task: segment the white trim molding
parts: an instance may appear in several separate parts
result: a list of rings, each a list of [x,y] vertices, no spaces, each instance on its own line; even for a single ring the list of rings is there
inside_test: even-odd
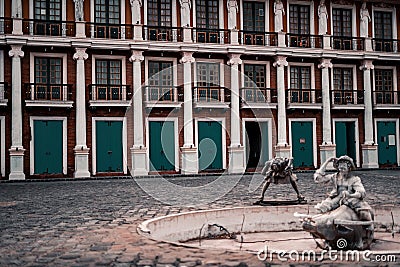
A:
[[[354,122],[355,126],[355,136],[356,156],[356,163],[357,167],[360,167],[361,166],[360,157],[360,148],[359,135],[359,131],[358,118],[332,118],[333,125],[332,130],[333,128],[333,140],[336,145],[335,139],[336,137],[336,122]]]
[[[333,9],[344,9],[351,10],[352,12],[352,36],[355,37],[357,36],[357,18],[356,5],[354,4],[351,5],[337,4],[331,2],[330,7],[330,18],[327,19],[330,19],[331,27],[330,26],[331,32],[332,37],[333,35]]]
[[[34,52],[30,53],[30,83],[34,83],[35,81],[35,58],[37,57],[50,58],[61,58],[62,60],[63,71],[62,76],[62,82],[63,84],[67,84],[68,76],[68,69],[67,54],[65,53],[39,53]]]
[[[292,122],[312,122],[313,134],[312,132],[313,138],[313,162],[315,169],[317,166],[317,153],[318,145],[317,147],[316,128],[316,118],[290,118],[288,119],[289,125],[289,138],[290,152],[290,156],[293,157],[293,152],[292,133]]]
[[[177,27],[177,0],[171,0],[171,26],[173,27]],[[143,21],[145,26],[149,25],[148,24],[148,5],[147,0],[144,0],[143,3],[143,7],[142,7],[144,11],[143,16],[144,16]],[[192,3],[192,10],[194,9],[195,3]],[[195,21],[195,16],[194,19]],[[194,0],[193,2],[195,2]],[[161,26],[160,24],[159,26]]]
[[[400,119],[398,118],[375,118],[374,120],[375,128],[374,132],[375,136],[375,144],[378,144],[378,131],[377,126],[378,122],[395,122],[396,132],[396,140],[397,158],[397,166],[400,166],[400,132],[399,127],[400,127],[399,123]],[[378,149],[379,151],[379,146]],[[379,158],[378,161],[379,163]]]
[[[67,127],[67,117],[59,117],[37,116],[30,116],[30,128],[31,132],[30,151],[30,175],[34,175],[34,166],[35,161],[34,156],[34,136],[35,138],[34,129],[34,121],[37,120],[41,120],[62,121],[63,123],[63,129],[62,133],[63,137],[63,143],[62,145],[63,149],[62,154],[63,152],[63,174],[66,175],[67,173],[67,152],[68,154],[67,143],[68,134]]]
[[[178,172],[180,167],[179,164],[179,157],[180,153],[179,144],[179,132],[178,117],[146,117],[146,145],[147,149],[146,156],[148,160],[147,161],[147,169],[150,170],[150,148],[149,123],[152,122],[161,122],[172,121],[174,124],[174,155],[175,153],[174,163],[175,171]]]
[[[286,10],[285,10],[287,25],[287,33],[290,33],[290,5],[299,5],[310,6],[310,22],[309,20],[310,28],[310,34],[313,35],[315,34],[315,24],[314,26],[315,19],[319,19],[317,18],[315,18],[314,9],[314,1],[306,1],[292,0],[288,0],[287,3]]]
[[[125,0],[120,0],[121,5],[120,6],[120,14],[121,24],[125,24],[126,22],[125,16],[125,12],[126,8],[129,8],[130,10],[130,6],[126,7]],[[95,16],[95,0],[90,0],[90,22],[94,22]],[[29,0],[32,1],[34,0]],[[62,0],[64,1],[66,0]],[[146,0],[145,2],[147,2]]]
[[[395,7],[391,8],[386,8],[378,7],[374,5],[372,5],[372,14],[371,18],[372,22],[372,37],[375,38],[375,26],[374,28],[375,23],[374,18],[375,18],[374,13],[375,15],[375,11],[391,12],[392,14],[392,39],[397,39],[397,22],[396,9]]]
[[[123,173],[127,175],[127,125],[126,127],[127,121],[126,123],[127,119],[126,117],[92,117],[92,175],[96,175],[97,171],[96,160],[96,123],[98,121],[121,121],[122,123],[122,154]]]

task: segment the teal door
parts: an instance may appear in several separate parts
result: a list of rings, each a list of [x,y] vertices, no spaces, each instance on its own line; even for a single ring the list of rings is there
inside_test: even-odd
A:
[[[150,121],[149,124],[149,146],[150,168],[151,171],[171,171],[175,170],[175,141],[174,126],[174,122],[170,121]]]
[[[122,138],[122,121],[96,121],[96,172],[123,172],[123,161]]]
[[[34,120],[34,174],[58,174],[63,172],[63,121],[59,120]]]
[[[291,122],[292,140],[292,144],[293,166],[296,167],[314,167],[313,160],[313,131],[312,122]]]
[[[200,171],[205,170],[213,170],[222,169],[222,126],[220,122],[198,122],[198,146],[199,168]]]
[[[378,160],[379,164],[397,164],[397,145],[396,126],[396,122],[377,122],[378,156]]]
[[[335,125],[335,135],[336,153],[336,157],[341,157],[339,156],[347,155],[353,159],[356,164],[356,150],[355,127],[355,122],[336,122]]]

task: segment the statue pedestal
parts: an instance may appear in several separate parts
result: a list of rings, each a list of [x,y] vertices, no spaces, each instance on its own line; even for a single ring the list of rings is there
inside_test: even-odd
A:
[[[286,47],[286,33],[284,32],[278,32],[278,47]]]
[[[323,49],[330,49],[332,48],[331,43],[331,35],[325,35],[327,34],[323,35]]]
[[[197,148],[195,147],[181,147],[182,158],[181,161],[181,174],[197,174],[198,172],[198,159]]]
[[[236,174],[241,174],[245,172],[245,156],[244,149],[243,145],[238,147],[230,147],[228,148],[229,158],[229,165],[228,172],[231,174],[235,173]]]
[[[192,37],[192,28],[187,27],[183,27],[183,42],[185,42],[189,43],[193,42]]]
[[[23,25],[22,20],[23,22],[22,18],[13,18],[13,27],[12,34],[15,35],[23,35]]]
[[[24,153],[25,149],[22,148],[24,147],[11,147],[11,149],[9,149],[10,155],[10,171],[9,180],[25,180],[24,167]]]
[[[143,29],[142,25],[138,24],[134,24],[133,27],[134,25],[133,40],[136,41],[143,41]]]
[[[366,38],[365,39],[365,51],[370,52],[374,51],[373,50],[372,42],[372,38],[368,37]]]
[[[85,22],[81,21],[77,21],[75,22],[76,24],[76,33],[75,37],[80,38],[86,38],[85,27]]]
[[[231,33],[230,40],[232,45],[238,45],[239,43],[239,31],[236,29],[232,29],[230,33]]]
[[[89,168],[89,148],[81,146],[78,146],[74,148],[75,158],[75,168],[74,177],[77,178],[83,178],[90,177]]]
[[[328,159],[336,156],[336,145],[332,144],[323,144],[319,146],[320,148],[320,162],[321,164],[325,162]],[[333,163],[329,163],[327,167],[328,170],[334,170]]]
[[[147,164],[147,148],[142,146],[140,147],[132,147],[131,150],[132,164],[131,175],[133,176],[137,176],[148,175]]]
[[[363,162],[362,165],[363,168],[379,168],[378,161],[378,147],[377,145],[367,144],[363,144],[362,147]]]

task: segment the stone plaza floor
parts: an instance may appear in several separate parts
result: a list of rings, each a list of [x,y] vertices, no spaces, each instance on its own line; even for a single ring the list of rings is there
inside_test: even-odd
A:
[[[139,223],[154,217],[199,209],[209,209],[240,206],[250,206],[256,200],[261,190],[260,186],[254,193],[248,190],[253,178],[261,182],[261,176],[244,175],[244,177],[226,176],[238,181],[231,191],[210,203],[205,203],[195,207],[181,207],[177,205],[171,205],[158,201],[141,189],[134,179],[105,179],[41,181],[7,182],[0,182],[0,266],[268,266],[282,263],[276,262],[264,262],[257,259],[256,255],[242,252],[188,248],[150,240],[136,233],[136,228]],[[367,192],[367,201],[373,206],[400,206],[400,170],[376,170],[355,172],[361,177]],[[300,191],[312,205],[324,199],[327,190],[323,186],[313,183],[312,173],[298,173]],[[195,188],[216,180],[217,176],[200,176],[198,177],[171,177],[167,179],[176,185]],[[271,185],[266,194],[266,199],[295,199],[296,195],[290,185]],[[159,198],[174,193],[180,193],[168,190],[158,190]],[[310,263],[283,263],[287,266],[310,266]],[[328,265],[335,266],[339,263],[315,262],[312,266]],[[375,266],[375,263],[356,263],[356,266]],[[151,178],[139,178],[151,185]],[[388,265],[400,266],[400,257],[397,262]],[[154,188],[161,185],[154,180]],[[341,263],[344,267],[350,263]],[[193,196],[194,203],[197,196]]]

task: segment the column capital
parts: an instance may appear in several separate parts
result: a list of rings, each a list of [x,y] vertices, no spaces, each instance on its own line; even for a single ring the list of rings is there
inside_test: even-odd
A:
[[[76,51],[73,56],[73,59],[76,60],[84,60],[88,59],[88,54],[86,52],[86,48],[75,48],[75,52]]]
[[[241,54],[229,54],[229,58],[228,65],[238,65],[242,64],[242,60],[240,58]]]
[[[182,52],[182,58],[178,61],[181,63],[193,63],[195,62],[195,58],[193,56],[193,52]]]
[[[22,45],[11,45],[11,50],[9,52],[9,56],[12,57],[18,57],[23,58],[24,56],[24,52],[22,50]]]
[[[280,67],[284,66],[282,67],[288,66],[287,57],[285,56],[276,56],[275,59],[276,60],[273,64],[274,67]]]
[[[130,58],[129,59],[130,62],[142,62],[144,60],[143,51],[135,50],[131,50],[132,54]]]
[[[371,60],[364,60],[362,63],[361,67],[360,65],[360,70],[370,70],[374,69],[373,61]]]
[[[332,68],[333,66],[332,62],[331,64],[331,59],[321,59],[320,61],[320,65],[319,63],[318,68],[323,69],[328,68]]]

